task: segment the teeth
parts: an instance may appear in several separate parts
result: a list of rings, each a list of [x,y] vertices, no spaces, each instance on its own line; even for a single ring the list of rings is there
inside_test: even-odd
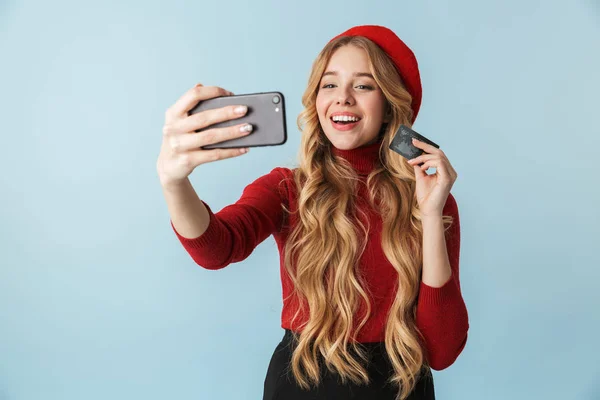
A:
[[[334,121],[343,121],[345,122],[350,121],[355,122],[359,120],[358,118],[349,116],[333,116],[332,119]]]

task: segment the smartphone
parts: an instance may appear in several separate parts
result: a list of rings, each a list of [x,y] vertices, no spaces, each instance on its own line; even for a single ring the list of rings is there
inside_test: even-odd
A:
[[[417,157],[424,153],[423,149],[418,148],[412,144],[412,138],[416,138],[416,139],[429,144],[439,149],[439,145],[405,125],[401,125],[393,138],[389,148],[409,160]],[[425,163],[420,163],[419,166],[423,165]]]
[[[287,140],[285,105],[284,97],[282,93],[274,91],[219,97],[201,101],[189,111],[188,116],[205,110],[219,108],[231,105],[246,105],[249,109],[243,117],[218,123],[195,131],[199,132],[210,129],[248,123],[252,124],[253,130],[249,135],[203,146],[202,149],[257,147],[283,145]]]

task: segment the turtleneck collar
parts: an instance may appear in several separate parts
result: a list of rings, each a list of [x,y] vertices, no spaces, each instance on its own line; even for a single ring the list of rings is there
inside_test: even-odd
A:
[[[367,175],[372,171],[379,161],[379,150],[382,140],[381,136],[378,140],[371,144],[364,145],[360,147],[348,150],[340,149],[336,148],[332,143],[331,150],[333,155],[344,158],[349,162],[359,175]]]

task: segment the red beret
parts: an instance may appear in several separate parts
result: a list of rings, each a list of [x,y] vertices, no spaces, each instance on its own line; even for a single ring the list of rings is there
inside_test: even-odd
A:
[[[331,41],[343,36],[362,36],[367,38],[374,42],[382,48],[393,61],[408,91],[412,97],[412,102],[411,107],[413,111],[413,124],[419,111],[422,97],[422,90],[419,70],[417,61],[415,56],[409,47],[391,30],[383,26],[371,25],[362,25],[353,27],[333,38]]]

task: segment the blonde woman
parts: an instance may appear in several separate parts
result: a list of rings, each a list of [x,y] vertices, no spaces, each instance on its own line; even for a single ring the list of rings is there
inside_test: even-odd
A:
[[[304,108],[297,121],[302,134],[298,168],[278,167],[248,185],[237,202],[216,213],[197,196],[187,177],[200,164],[243,154],[238,150],[196,150],[201,146],[243,135],[238,126],[193,133],[196,129],[239,117],[232,106],[187,117],[186,112],[200,100],[231,93],[223,89],[196,85],[166,112],[163,144],[157,167],[175,233],[196,264],[208,269],[219,269],[246,259],[257,245],[273,234],[280,253],[283,296],[282,325],[286,333],[272,355],[265,378],[263,399],[413,399],[435,399],[431,369],[440,370],[452,365],[465,346],[469,324],[459,280],[460,227],[457,203],[449,191],[458,176],[443,151],[422,142],[413,142],[426,153],[409,161],[388,148],[399,125],[413,125],[421,103],[420,75],[414,54],[390,29],[380,26],[356,26],[330,40],[315,59],[303,99]],[[436,174],[425,173],[430,166],[436,168]]]

